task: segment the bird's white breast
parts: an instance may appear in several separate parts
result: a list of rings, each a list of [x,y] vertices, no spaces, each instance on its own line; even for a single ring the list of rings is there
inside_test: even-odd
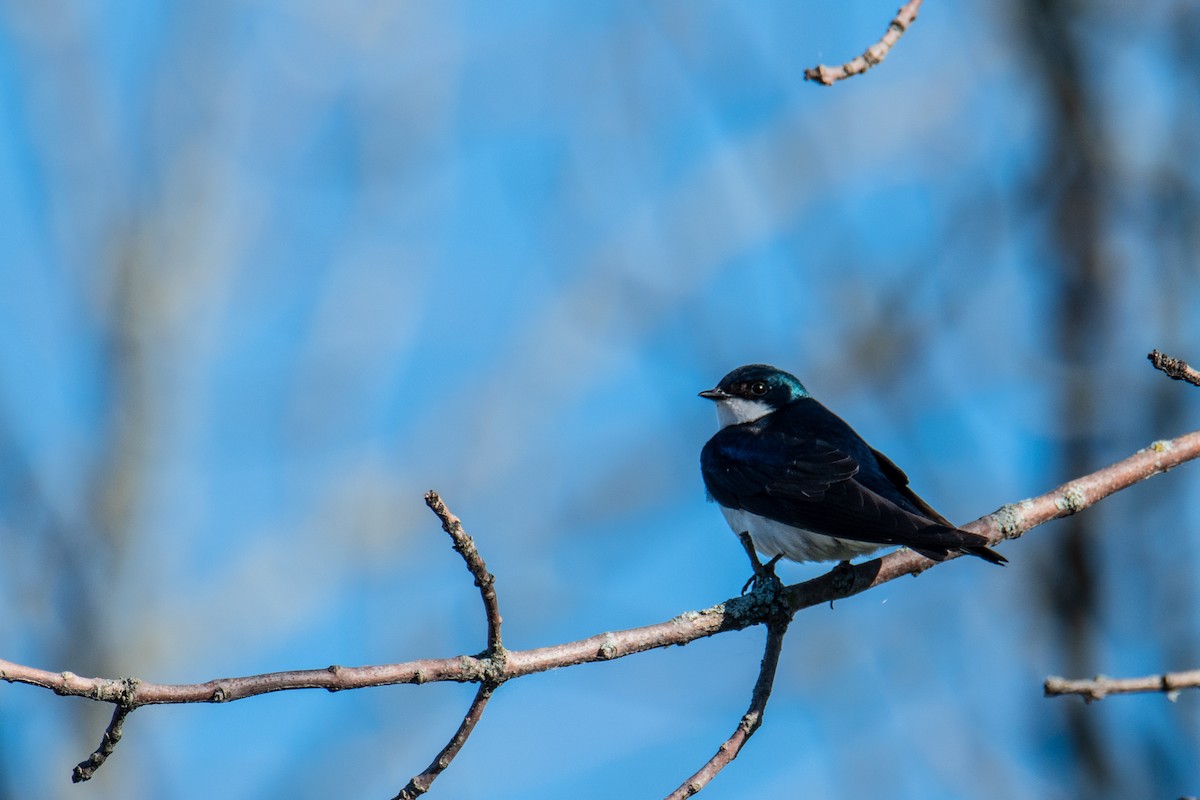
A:
[[[730,397],[718,401],[716,407],[719,425],[721,429],[733,425],[746,423],[755,421],[772,412],[773,408],[764,402],[737,397]]]
[[[721,509],[728,523],[735,533],[748,532],[757,551],[768,558],[780,555],[790,560],[799,562],[816,561],[843,561],[878,550],[881,545],[877,544],[837,538],[795,527],[739,509],[722,508]]]

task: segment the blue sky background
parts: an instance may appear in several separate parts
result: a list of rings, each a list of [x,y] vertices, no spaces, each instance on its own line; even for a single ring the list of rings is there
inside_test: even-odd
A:
[[[49,669],[173,682],[327,665],[381,663],[480,651],[485,637],[476,589],[421,497],[436,488],[474,536],[497,579],[508,647],[535,647],[657,621],[734,595],[748,575],[744,555],[700,484],[697,454],[716,426],[712,406],[694,395],[740,363],[767,361],[788,369],[909,473],[919,493],[962,523],[1068,480],[1063,442],[1085,440],[1093,468],[1200,425],[1200,395],[1151,371],[1144,356],[1153,347],[1200,362],[1198,14],[1186,1],[1062,9],[1084,70],[1089,144],[1099,156],[1103,300],[1084,360],[1063,352],[1059,322],[1075,300],[1062,286],[1056,203],[1055,94],[1032,46],[1037,4],[933,3],[881,68],[829,90],[801,81],[804,67],[847,60],[883,33],[895,2],[622,2],[82,3],[0,3],[0,553],[0,657]],[[1118,697],[1085,710],[1110,772],[1083,758],[1063,701],[1041,698],[1041,680],[1070,666],[1046,596],[1072,565],[1054,549],[1059,522],[1005,547],[1007,569],[965,559],[795,619],[763,729],[703,796],[967,798],[1171,797],[1200,792],[1200,697]],[[339,693],[289,692],[226,705],[149,708],[132,715],[117,753],[90,784],[70,786],[69,769],[95,747],[110,710],[27,687],[0,685],[0,797],[143,798],[390,797],[439,750],[470,701],[472,687],[440,685]],[[530,677],[505,685],[432,797],[662,797],[708,758],[745,712],[765,634],[755,629],[626,659]],[[1200,666],[1199,528],[1190,512],[1200,473],[1190,465],[1111,499],[1084,514],[1097,599],[1089,608],[1087,673],[1130,675]],[[1062,404],[1068,380],[1090,386],[1087,414]],[[790,583],[823,569],[791,565],[780,570]]]

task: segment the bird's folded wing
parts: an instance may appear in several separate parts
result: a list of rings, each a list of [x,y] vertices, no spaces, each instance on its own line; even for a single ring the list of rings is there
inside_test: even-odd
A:
[[[750,436],[740,431],[726,429],[720,432],[708,442],[701,454],[701,465],[706,484],[714,498],[726,505],[737,506],[741,503],[726,503],[724,497],[739,500],[759,495],[767,491],[782,497],[794,497],[799,500],[821,500],[832,485],[851,479],[859,470],[859,464],[846,453],[815,439],[796,439],[780,436]]]
[[[877,450],[872,449],[871,451],[883,474],[902,495],[922,512],[925,516],[951,528],[956,527],[932,507],[911,489],[907,474],[885,455]]]
[[[927,543],[934,547],[961,543],[961,533],[938,517],[925,518],[902,507],[857,480],[861,466],[851,455],[820,439],[771,434],[750,438],[735,430],[715,435],[702,452],[702,471],[710,494],[724,506],[738,508],[800,528],[839,537],[879,543]],[[894,471],[903,475],[890,461],[886,462]]]

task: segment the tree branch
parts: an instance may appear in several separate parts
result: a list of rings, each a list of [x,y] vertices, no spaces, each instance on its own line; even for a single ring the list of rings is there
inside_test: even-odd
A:
[[[1109,695],[1152,692],[1164,692],[1173,702],[1180,689],[1200,687],[1200,669],[1144,677],[1117,679],[1101,676],[1090,679],[1078,679],[1070,680],[1056,676],[1047,677],[1044,682],[1044,696],[1051,697],[1073,695],[1082,696],[1086,702],[1098,701]],[[1200,372],[1188,365],[1185,361],[1171,357],[1155,349],[1150,352],[1147,357],[1153,366],[1173,379],[1200,386]]]
[[[1156,349],[1149,353],[1147,357],[1155,368],[1160,370],[1173,379],[1184,381],[1196,386],[1200,386],[1200,372],[1181,359],[1177,359],[1162,353]]]
[[[1161,440],[1110,466],[1064,484],[1040,496],[1004,506],[996,511],[961,527],[986,537],[991,546],[1008,539],[1016,539],[1033,528],[1052,520],[1072,515],[1089,507],[1107,496],[1200,456],[1200,430],[1169,440]],[[882,558],[854,565],[846,572],[836,569],[817,578],[785,588],[787,603],[792,612],[837,599],[854,595],[904,575],[921,573],[937,564],[910,550],[901,549]],[[946,562],[962,555],[951,553]]]
[[[749,708],[730,737],[723,743],[709,761],[668,796],[665,800],[682,800],[698,793],[726,766],[734,760],[749,739],[761,725],[764,712],[772,690],[783,641],[790,619],[786,617],[768,624],[768,633],[759,675],[755,684]]]
[[[831,86],[837,82],[865,72],[884,60],[896,43],[916,19],[923,0],[911,0],[899,9],[895,18],[890,22],[887,30],[881,39],[869,47],[859,56],[846,63],[836,67],[821,65],[804,70],[804,80],[814,81],[826,86]]]
[[[443,530],[451,537],[455,551],[463,558],[474,579],[475,584],[480,590],[488,626],[488,654],[495,656],[502,651],[501,634],[501,625],[502,619],[494,586],[495,578],[488,570],[471,537],[465,533],[459,519],[449,511],[437,493],[431,490],[425,494],[425,502],[442,523]]]
[[[1055,676],[1047,677],[1044,683],[1044,694],[1048,697],[1076,695],[1083,697],[1086,702],[1099,701],[1110,695],[1155,692],[1165,693],[1170,700],[1174,701],[1180,690],[1190,688],[1200,688],[1200,669],[1142,677],[1117,679],[1101,676],[1090,679],[1070,680]]]
[[[501,619],[494,577],[489,571],[473,540],[464,530],[459,519],[451,513],[437,493],[431,490],[425,494],[425,502],[442,523],[443,530],[451,537],[455,551],[463,558],[480,591],[487,622],[487,655],[492,667],[482,681],[473,701],[454,735],[424,771],[412,778],[392,800],[413,800],[428,791],[438,776],[447,768],[463,747],[483,713],[492,694],[504,682],[503,671],[506,655],[501,638]]]
[[[70,672],[53,672],[0,660],[0,680],[49,688],[54,693],[113,703],[126,711],[120,717],[143,705],[206,702],[227,702],[277,691],[316,688],[336,691],[374,686],[441,681],[472,682],[487,686],[546,670],[623,657],[652,649],[684,644],[712,635],[789,618],[801,609],[854,595],[903,575],[921,573],[936,563],[906,549],[848,568],[838,568],[811,580],[774,591],[761,590],[651,625],[592,636],[578,641],[520,651],[505,651],[499,644],[499,616],[491,579],[465,532],[461,552],[479,583],[489,618],[489,641],[495,641],[495,649],[479,654],[374,666],[325,668],[216,679],[201,684],[155,684],[132,679],[83,678]],[[1040,496],[1005,506],[962,527],[985,536],[990,544],[1020,537],[1027,531],[1050,520],[1071,515],[1120,490],[1200,456],[1200,430],[1170,440],[1160,441],[1110,466],[1074,480]],[[459,548],[460,523],[443,507],[439,517]],[[116,714],[99,752],[101,762],[121,731]],[[478,697],[462,726],[468,735],[485,702]]]
[[[132,712],[132,708],[118,703],[114,710],[113,716],[102,737],[101,744],[88,758],[76,766],[72,773],[72,782],[77,783],[84,782],[91,779],[95,772],[107,759],[111,755],[121,738],[125,719]]]
[[[428,791],[435,779],[447,768],[463,746],[481,717],[486,704],[497,686],[491,683],[482,683],[479,688],[474,699],[457,731],[425,771],[414,777],[392,800],[413,800]]]

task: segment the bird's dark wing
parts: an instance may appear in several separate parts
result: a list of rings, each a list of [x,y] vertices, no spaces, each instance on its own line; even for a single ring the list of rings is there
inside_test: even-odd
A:
[[[851,430],[854,439],[832,436],[827,429],[815,435],[792,435],[765,421],[723,428],[708,442],[701,454],[702,475],[710,495],[724,507],[737,508],[803,529],[841,538],[881,544],[903,544],[940,561],[952,550],[966,550],[987,559],[989,555],[976,551],[986,542],[982,537],[960,530],[942,518],[908,489],[905,474],[884,456],[876,455]],[[847,451],[861,450],[865,464]]]
[[[730,426],[717,433],[704,448],[701,455],[702,474],[709,492],[721,505],[763,513],[750,507],[774,498],[813,502],[824,499],[831,486],[850,480],[859,471],[858,463],[846,453],[814,439],[798,439],[743,426]]]
[[[907,475],[893,462],[879,451],[872,449],[871,452],[881,471],[900,495],[917,509],[924,516],[960,534],[962,541],[949,549],[957,549],[996,564],[1006,564],[1008,559],[986,546],[985,538],[960,529],[939,513],[911,489]],[[914,548],[938,561],[937,555]]]
[[[885,455],[877,450],[872,449],[871,452],[883,474],[897,491],[901,495],[911,503],[925,516],[944,525],[955,527],[950,522],[927,503],[910,488],[907,474]]]
[[[933,521],[922,520],[857,480],[861,467],[857,459],[827,440],[810,436],[792,436],[766,426],[729,426],[716,434],[705,447],[700,460],[707,491],[723,506],[743,509],[752,513],[812,531],[845,538],[878,543],[897,543]]]

